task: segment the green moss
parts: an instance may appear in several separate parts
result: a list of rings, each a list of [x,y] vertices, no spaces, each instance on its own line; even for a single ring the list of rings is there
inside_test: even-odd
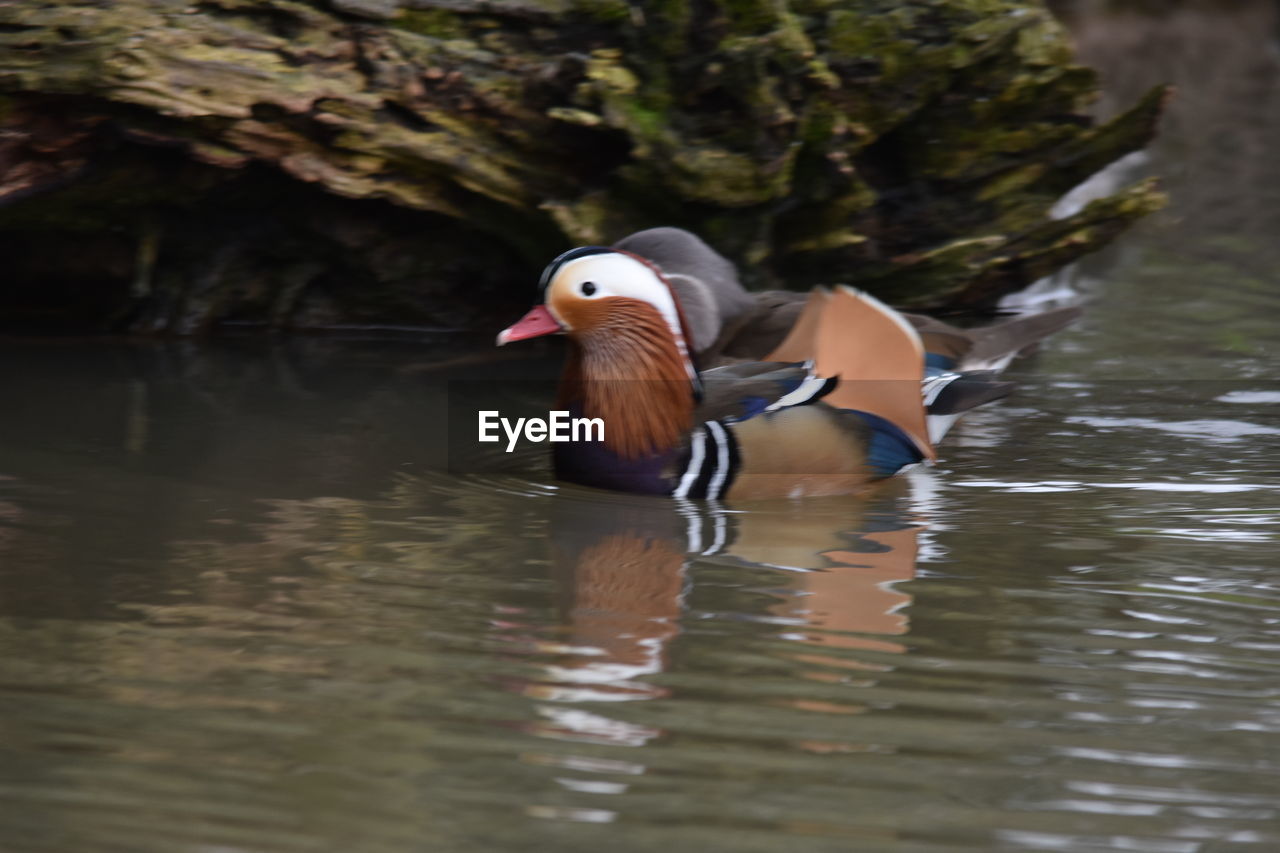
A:
[[[633,17],[632,7],[624,0],[574,0],[573,5],[574,9],[596,21],[604,23],[628,21]]]
[[[1072,59],[1070,46],[1064,35],[1060,24],[1045,10],[1038,13],[1032,12],[1033,23],[1019,30],[1016,48],[1023,61],[1031,65],[1060,66],[1070,63]]]
[[[719,4],[738,30],[757,34],[774,29],[780,25],[786,14],[783,10],[784,6],[771,0],[722,0]]]
[[[653,0],[645,4],[646,25],[644,32],[650,39],[658,53],[665,59],[680,57],[686,49],[693,16],[691,5],[687,0]]]
[[[622,94],[632,94],[638,87],[638,82],[634,73],[622,64],[622,51],[618,49],[598,49],[593,51],[585,73],[589,79],[596,81],[615,93]]]
[[[611,242],[611,216],[617,212],[613,202],[605,193],[595,193],[573,202],[544,202],[543,209],[547,210],[564,233],[570,237],[572,242],[588,245],[599,245]]]
[[[931,51],[912,35],[915,31],[915,16],[913,10],[906,8],[895,8],[870,18],[849,10],[839,10],[832,13],[827,33],[827,47],[834,57],[844,60],[857,60],[875,64],[886,83],[928,67],[942,64],[930,57],[937,51]]]
[[[764,167],[753,158],[723,149],[706,146],[687,146],[673,153],[672,164],[677,168],[672,174],[682,195],[693,200],[729,207],[742,207],[760,204],[785,195],[790,185],[797,148],[793,148],[784,161]]]
[[[440,9],[404,9],[392,26],[416,34],[444,40],[462,38],[467,35],[467,30],[459,20],[456,14]]]
[[[668,129],[665,123],[663,112],[637,100],[623,103],[621,108],[627,117],[627,127],[643,139],[652,140],[662,137]]]
[[[1042,177],[1047,167],[1042,163],[1033,163],[1024,167],[1012,170],[1000,175],[988,182],[976,195],[979,200],[986,201],[991,201],[1018,191],[1032,184],[1037,180]]]

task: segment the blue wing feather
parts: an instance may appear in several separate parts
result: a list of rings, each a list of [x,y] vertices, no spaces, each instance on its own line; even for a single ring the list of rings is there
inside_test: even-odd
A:
[[[870,429],[870,439],[867,449],[867,462],[878,477],[890,477],[906,466],[921,462],[924,457],[915,444],[904,431],[886,419],[871,413],[854,410],[845,410],[859,417]]]

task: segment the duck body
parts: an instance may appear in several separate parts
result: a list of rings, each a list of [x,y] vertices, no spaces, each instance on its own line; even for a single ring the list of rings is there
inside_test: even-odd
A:
[[[856,493],[910,465],[935,458],[934,444],[961,411],[1007,394],[1011,385],[996,381],[992,371],[963,370],[966,353],[982,349],[963,332],[944,326],[937,353],[928,352],[916,324],[869,296],[846,287],[818,290],[787,302],[790,325],[754,360],[727,358],[722,366],[703,372],[696,367],[709,339],[719,340],[758,310],[759,302],[738,284],[733,266],[704,245],[681,267],[678,248],[698,238],[677,229],[653,229],[661,239],[638,241],[653,257],[632,253],[638,234],[614,247],[583,247],[558,256],[542,275],[543,302],[499,336],[498,345],[546,334],[565,333],[571,341],[556,406],[576,416],[602,419],[604,440],[553,443],[554,472],[562,480],[608,489],[692,499],[734,500]]]
[[[701,373],[705,402],[695,406],[690,429],[671,446],[651,452],[629,455],[603,442],[579,441],[553,444],[553,463],[557,479],[610,490],[698,499],[790,497],[854,493],[926,457],[905,432],[887,420],[865,412],[838,409],[818,399],[835,385],[816,381],[803,364],[745,363]],[[592,416],[579,400],[569,403],[570,414]]]

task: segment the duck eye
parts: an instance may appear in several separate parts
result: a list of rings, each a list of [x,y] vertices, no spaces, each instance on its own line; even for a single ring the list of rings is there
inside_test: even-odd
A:
[[[580,288],[581,292],[584,296],[592,296],[596,293],[597,287],[593,282],[588,281],[581,284]]]

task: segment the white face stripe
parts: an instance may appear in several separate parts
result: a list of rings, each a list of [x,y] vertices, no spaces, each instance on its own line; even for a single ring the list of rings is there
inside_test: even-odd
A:
[[[661,314],[677,338],[683,337],[680,321],[674,298],[668,285],[660,279],[654,271],[643,263],[627,255],[613,252],[576,258],[563,264],[553,277],[548,289],[554,289],[565,296],[572,294],[585,299],[595,299],[613,296],[637,299],[653,305]],[[593,296],[582,295],[580,288],[584,282],[591,282],[597,287]]]
[[[557,321],[567,328],[567,324],[551,305],[553,292],[560,299],[573,298],[585,300],[613,297],[631,298],[645,302],[659,311],[674,337],[692,380],[697,378],[685,337],[675,297],[667,283],[649,266],[633,257],[619,252],[606,252],[572,259],[564,263],[553,275],[547,289],[546,304]],[[592,295],[582,293],[582,285],[589,281],[595,286]]]

